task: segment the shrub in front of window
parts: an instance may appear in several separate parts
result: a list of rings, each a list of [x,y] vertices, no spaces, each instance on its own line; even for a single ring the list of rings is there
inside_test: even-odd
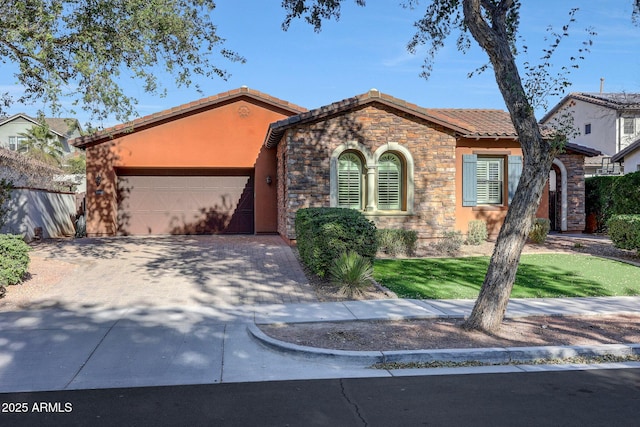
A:
[[[27,273],[30,260],[29,255],[30,248],[19,235],[4,234],[0,234],[0,286],[5,285],[14,285],[22,282]]]
[[[608,233],[615,246],[622,249],[635,250],[640,256],[640,215],[614,215],[609,220],[607,224],[608,228]]]
[[[375,258],[377,250],[376,228],[374,223],[366,219],[362,213],[353,209],[331,208],[306,208],[297,211],[295,224],[297,245],[302,262],[314,273],[321,277],[326,275],[333,261],[343,253],[349,251],[354,251],[365,258],[371,261]]]
[[[464,242],[464,237],[460,231],[448,231],[450,232],[445,232],[443,238],[436,242],[430,245],[436,252],[440,253],[444,253],[450,256],[454,256],[458,254],[462,245]]]
[[[357,295],[362,295],[366,289],[373,283],[373,268],[369,259],[363,257],[354,251],[350,251],[347,253],[343,253],[330,265],[329,273],[332,281],[340,287],[340,292],[348,298],[352,298]]]
[[[488,236],[487,227],[485,221],[481,220],[473,220],[469,222],[466,243],[470,245],[479,245],[487,240]]]
[[[545,242],[548,234],[550,230],[550,220],[545,218],[536,218],[529,233],[529,238],[533,243],[537,244],[541,244]]]
[[[416,232],[412,230],[394,229],[377,229],[377,235],[378,247],[380,251],[388,255],[394,256],[403,255],[410,256],[414,255],[417,247],[417,241],[418,237]]]

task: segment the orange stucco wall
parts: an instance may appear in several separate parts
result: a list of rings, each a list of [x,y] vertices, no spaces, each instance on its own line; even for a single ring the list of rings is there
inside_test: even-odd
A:
[[[287,117],[292,113],[247,97],[239,97],[230,102],[218,104],[207,110],[173,118],[145,129],[136,129],[132,132],[87,148],[87,234],[92,235],[112,235],[116,233],[117,200],[116,191],[118,168],[255,168],[255,233],[269,233],[277,231],[277,221],[275,183],[276,169],[275,150],[265,150],[262,145],[269,124]],[[265,178],[269,175],[275,182],[268,186]],[[96,186],[95,179],[99,174],[102,179],[100,185]]]
[[[505,155],[505,163],[507,155],[522,155],[522,151],[518,142],[514,141],[477,140],[461,139],[456,142],[456,208],[455,212],[456,220],[456,229],[465,234],[468,232],[468,223],[472,220],[484,220],[487,225],[487,229],[490,235],[496,236],[500,230],[508,209],[508,203],[505,199],[503,206],[481,206],[467,207],[462,205],[462,172],[463,168],[462,157],[466,154],[475,154],[500,157]],[[538,212],[536,217],[548,218],[548,191],[545,187]],[[508,183],[505,179],[505,195]]]

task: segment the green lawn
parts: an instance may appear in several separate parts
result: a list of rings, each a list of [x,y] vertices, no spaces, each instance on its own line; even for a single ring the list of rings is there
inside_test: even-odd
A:
[[[591,256],[568,254],[539,254],[535,255],[522,255],[511,297],[520,298],[640,295],[640,268],[632,265]],[[488,267],[489,257],[471,257],[465,258],[410,259],[406,260],[375,260],[374,276],[377,281],[397,293],[399,297],[431,299],[476,298]]]

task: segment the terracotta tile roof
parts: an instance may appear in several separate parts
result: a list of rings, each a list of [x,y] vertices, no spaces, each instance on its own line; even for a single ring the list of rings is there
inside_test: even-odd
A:
[[[462,136],[471,137],[496,137],[517,138],[517,134],[511,120],[509,113],[503,110],[489,109],[429,109],[430,114],[437,115],[468,130],[468,133]]]
[[[427,109],[383,93],[371,88],[369,92],[296,115],[271,124],[265,140],[265,146],[270,147],[275,146],[286,129],[296,124],[310,122],[337,115],[349,110],[371,103],[379,103],[413,115],[451,130],[460,136],[469,137],[496,137],[513,139],[517,137],[508,113],[500,110],[466,109]]]
[[[89,145],[94,145],[122,134],[133,132],[160,124],[166,121],[175,119],[200,112],[237,98],[246,97],[260,101],[285,110],[293,114],[297,114],[308,110],[307,109],[292,103],[252,89],[245,86],[239,88],[204,98],[136,119],[130,122],[119,124],[90,135],[74,139],[70,142],[77,147],[85,147]]]

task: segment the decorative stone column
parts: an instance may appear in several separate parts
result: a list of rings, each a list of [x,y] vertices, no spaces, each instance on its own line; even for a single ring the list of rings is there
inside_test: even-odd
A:
[[[377,210],[376,197],[376,187],[375,183],[377,166],[367,166],[367,193],[366,191],[367,198],[366,211],[373,211]]]

